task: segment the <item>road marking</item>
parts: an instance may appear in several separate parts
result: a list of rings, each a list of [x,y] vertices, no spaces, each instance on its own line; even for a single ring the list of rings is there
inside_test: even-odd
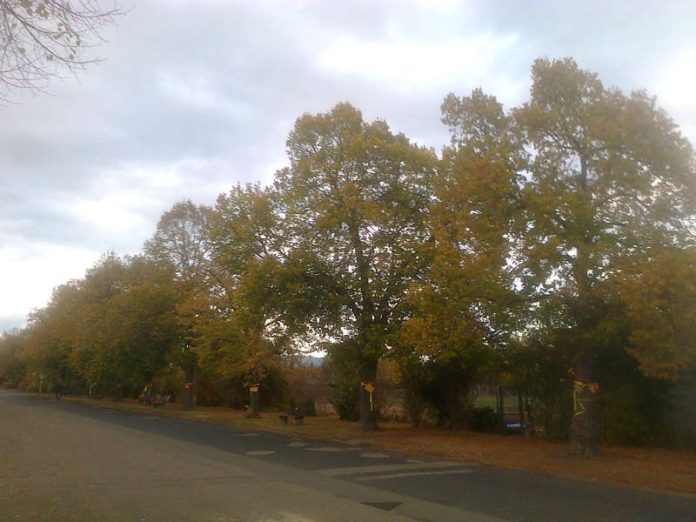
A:
[[[341,441],[345,444],[353,446],[354,445],[363,445],[368,444],[372,441],[369,439],[349,439]]]
[[[401,503],[403,502],[387,501],[378,502],[360,502],[362,504],[380,509],[386,511],[390,511],[403,504]]]
[[[288,447],[298,448],[302,448],[307,446],[309,444],[302,442],[292,442],[288,444]]]
[[[275,453],[275,451],[271,450],[251,450],[253,451],[249,451],[245,452],[245,455],[250,456],[263,456],[270,455]]]
[[[361,455],[361,457],[365,458],[380,459],[385,458],[389,458],[389,455],[382,453],[370,452],[366,452]]]
[[[340,452],[357,451],[359,448],[347,447],[306,447],[305,451],[328,452],[333,452],[335,453]]]
[[[472,469],[460,469],[458,470],[426,471],[419,471],[399,473],[365,477],[359,477],[355,480],[362,481],[367,481],[382,480],[398,478],[418,476],[447,475],[471,473]]]
[[[414,464],[407,464],[379,465],[352,467],[336,468],[330,468],[317,470],[317,473],[327,476],[337,476],[361,474],[397,471],[419,470],[443,468],[460,467],[464,464],[460,462],[440,461],[435,462]]]

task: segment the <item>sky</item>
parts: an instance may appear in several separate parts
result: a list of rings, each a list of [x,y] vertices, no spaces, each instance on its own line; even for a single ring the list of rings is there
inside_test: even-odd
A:
[[[604,83],[627,92],[645,88],[672,117],[692,143],[696,143],[696,2],[670,0],[634,1],[430,0],[144,0],[125,2],[130,11],[105,31],[96,53],[104,60],[79,75],[52,82],[45,94],[24,93],[0,109],[0,331],[23,326],[31,310],[45,306],[54,287],[81,276],[105,253],[136,254],[153,234],[159,217],[179,200],[189,199],[198,204],[213,204],[217,195],[242,182],[270,183],[276,170],[286,165],[285,140],[297,117],[305,113],[325,112],[338,102],[348,101],[361,110],[366,120],[381,119],[416,142],[439,150],[450,138],[440,119],[440,104],[449,91],[462,96],[479,86],[510,108],[528,99],[531,64],[536,57],[573,57],[582,68],[596,72]]]

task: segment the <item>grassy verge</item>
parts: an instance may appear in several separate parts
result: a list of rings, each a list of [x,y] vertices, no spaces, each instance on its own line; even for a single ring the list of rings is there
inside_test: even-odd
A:
[[[679,493],[696,494],[696,452],[641,448],[604,447],[598,457],[586,459],[571,455],[566,444],[522,436],[508,436],[431,428],[414,429],[404,423],[388,422],[382,423],[378,432],[366,433],[359,431],[357,424],[339,421],[336,417],[305,417],[303,425],[282,424],[277,413],[264,412],[260,419],[247,419],[244,412],[223,408],[199,407],[194,410],[184,410],[180,404],[171,404],[159,409],[138,404],[134,401],[113,402],[108,400],[97,401],[78,397],[69,397],[65,399],[98,406],[134,410],[207,422],[282,433],[294,436],[349,441],[359,440],[384,449],[440,457],[501,467],[539,471],[559,476]]]

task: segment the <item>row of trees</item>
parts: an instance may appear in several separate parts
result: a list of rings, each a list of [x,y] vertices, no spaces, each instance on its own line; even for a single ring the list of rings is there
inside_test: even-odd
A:
[[[422,404],[433,406],[441,424],[459,424],[466,410],[471,386],[489,375],[523,382],[549,427],[555,419],[570,426],[571,441],[583,452],[595,449],[597,380],[609,406],[634,389],[633,399],[622,399],[635,419],[656,423],[662,406],[645,407],[694,369],[696,346],[695,166],[693,151],[670,118],[643,91],[627,95],[608,87],[570,60],[539,60],[533,64],[530,101],[506,112],[496,98],[476,89],[468,96],[447,95],[442,107],[443,122],[450,128],[451,140],[440,156],[391,131],[385,121],[365,122],[359,111],[344,102],[325,114],[300,116],[287,140],[288,166],[277,172],[273,186],[238,186],[219,196],[213,208],[182,201],[164,214],[141,256],[125,259],[109,254],[83,278],[57,288],[49,305],[33,315],[25,331],[5,336],[2,369],[6,377],[19,370],[19,361],[32,361],[25,367],[67,372],[85,382],[147,380],[175,365],[184,369],[186,382],[193,383],[195,371],[233,387],[274,381],[282,355],[303,349],[324,349],[357,394],[360,424],[365,431],[378,427],[373,397],[379,361],[388,357],[398,366],[414,419],[422,414]]]

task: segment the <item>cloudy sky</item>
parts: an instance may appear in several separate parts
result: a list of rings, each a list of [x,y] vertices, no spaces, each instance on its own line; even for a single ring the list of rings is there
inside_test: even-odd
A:
[[[362,110],[366,119],[383,119],[418,142],[439,149],[449,138],[439,119],[439,105],[448,91],[463,95],[479,85],[511,107],[525,100],[529,89],[529,68],[535,57],[574,57],[582,67],[597,72],[605,83],[628,91],[644,87],[672,116],[692,142],[696,144],[696,4],[692,1],[607,1],[304,0],[143,0],[131,2],[132,10],[104,34],[107,40],[97,51],[107,60],[78,77],[50,84],[50,95],[23,96],[13,105],[0,107],[0,331],[23,324],[29,310],[45,305],[54,286],[80,276],[108,250],[135,254],[152,234],[160,215],[183,198],[206,204],[238,182],[269,182],[285,160],[284,141],[295,119],[305,112],[321,112],[346,99]]]

